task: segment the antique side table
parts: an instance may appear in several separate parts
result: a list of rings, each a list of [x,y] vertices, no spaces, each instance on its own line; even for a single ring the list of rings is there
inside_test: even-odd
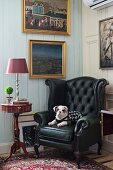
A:
[[[14,142],[12,146],[11,145],[10,155],[3,161],[7,161],[12,155],[12,154],[16,154],[14,153],[21,148],[22,148],[26,156],[29,156],[29,154],[26,149],[25,143],[20,141],[19,137],[20,133],[19,127],[18,124],[18,119],[19,115],[23,113],[24,112],[30,112],[32,109],[32,104],[28,102],[27,102],[23,104],[22,103],[20,104],[16,103],[18,104],[1,104],[2,110],[4,112],[9,113],[13,113],[14,123]]]

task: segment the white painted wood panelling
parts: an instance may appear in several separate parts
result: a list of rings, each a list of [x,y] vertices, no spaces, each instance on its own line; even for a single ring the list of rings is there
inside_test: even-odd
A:
[[[107,106],[113,108],[113,102],[111,102],[111,98],[113,101],[113,69],[111,70],[106,70],[108,69],[103,70],[99,68],[100,53],[99,34],[99,20],[105,19],[106,18],[113,17],[113,6],[98,11],[94,10],[92,10],[83,4],[82,13],[82,19],[83,17],[82,24],[83,42],[83,75],[94,76],[92,77],[101,78],[105,78],[109,81],[110,85],[106,87],[106,94]],[[109,135],[111,136],[104,137],[104,148],[108,150],[113,152],[113,135]]]
[[[23,33],[22,30],[22,0],[0,0],[0,37],[0,93],[0,103],[6,102],[6,94],[4,94],[4,87],[9,85],[13,87],[14,89],[13,97],[15,98],[15,75],[11,74],[12,75],[6,75],[5,73],[8,60],[9,57],[20,58],[26,58],[27,63],[29,63],[29,40],[33,39],[34,40],[43,40],[62,41],[66,41],[66,79],[74,78],[74,77],[82,75],[82,43],[81,26],[82,22],[81,18],[82,18],[81,8],[82,4],[81,0],[70,0],[70,4],[71,10],[70,9],[71,17],[71,36],[58,35],[54,35]],[[48,87],[46,87],[44,79],[29,79],[29,75],[25,74],[26,75],[19,75],[20,84],[19,88],[20,94],[20,98],[27,98],[33,105],[33,112],[42,111],[47,109]],[[13,141],[13,123],[12,114],[7,113],[3,113],[0,110],[0,139],[1,147],[3,143],[7,144]]]

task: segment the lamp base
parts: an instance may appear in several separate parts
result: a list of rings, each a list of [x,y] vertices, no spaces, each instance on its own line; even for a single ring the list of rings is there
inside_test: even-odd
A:
[[[9,104],[13,103],[11,101],[13,97],[6,97],[7,99],[8,104]]]

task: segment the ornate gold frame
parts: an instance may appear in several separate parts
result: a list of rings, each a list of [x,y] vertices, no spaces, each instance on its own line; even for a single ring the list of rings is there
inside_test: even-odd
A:
[[[31,5],[32,6],[25,7],[27,6],[26,3],[27,0],[22,0],[23,16],[23,32],[29,33],[50,34],[57,34],[66,35],[70,35],[70,0],[51,0],[52,3],[55,4],[56,4],[58,12],[56,16],[55,13],[56,12],[54,7],[53,5],[53,9],[50,5],[50,0],[47,1],[49,2],[46,2],[46,10],[48,4],[48,10],[46,14],[45,9],[44,3],[45,4],[44,0],[42,0],[39,2],[43,4],[44,11],[43,9],[42,12],[43,14],[36,13],[35,15],[35,11],[33,14],[34,9],[34,5],[32,5],[32,1],[34,2],[34,0],[32,0],[30,1]],[[61,5],[63,1],[63,6],[65,6],[64,10],[63,7],[61,9]],[[37,10],[38,12],[38,7]],[[50,9],[51,7],[51,11]],[[54,16],[53,14],[54,12]]]
[[[66,74],[66,42],[64,41],[52,41],[34,40],[29,40],[29,78],[65,78]]]

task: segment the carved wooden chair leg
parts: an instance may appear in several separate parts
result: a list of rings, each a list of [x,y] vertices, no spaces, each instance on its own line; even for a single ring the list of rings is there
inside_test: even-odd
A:
[[[39,144],[35,144],[34,147],[35,152],[36,154],[36,158],[39,158],[39,149],[38,149],[40,145]]]
[[[81,155],[79,151],[75,153],[77,165],[78,167],[78,169],[80,169],[80,165]]]

